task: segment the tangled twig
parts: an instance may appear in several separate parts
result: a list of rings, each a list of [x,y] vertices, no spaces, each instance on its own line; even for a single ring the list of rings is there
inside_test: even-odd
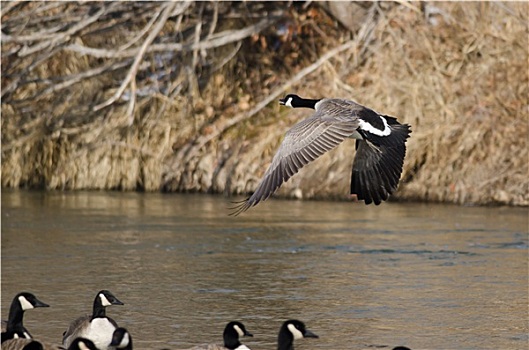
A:
[[[128,110],[126,114],[130,117],[133,111],[135,99],[135,77],[139,67],[139,65],[148,47],[159,33],[168,19],[171,12],[176,6],[176,3],[167,3],[154,17],[159,17],[158,21],[140,48],[132,65],[127,75],[114,95],[106,101],[94,107],[94,111],[97,111],[113,103],[118,99],[119,99],[129,83],[131,83],[132,92]]]

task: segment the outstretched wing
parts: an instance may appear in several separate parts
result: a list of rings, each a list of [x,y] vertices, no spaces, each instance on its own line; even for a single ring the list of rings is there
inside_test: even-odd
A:
[[[379,137],[373,134],[363,133],[364,140],[357,140],[357,151],[353,165],[351,181],[351,194],[356,194],[359,200],[364,200],[366,205],[373,202],[377,205],[386,200],[397,188],[403,167],[403,163],[406,152],[406,140],[411,132],[409,125],[398,123],[395,118],[384,116],[391,129],[391,133],[389,137]]]
[[[338,120],[334,118],[322,116],[318,111],[314,115],[298,123],[287,132],[284,139],[272,161],[272,162],[255,191],[251,196],[238,204],[230,215],[238,215],[251,207],[268,198],[285,182],[296,173],[304,166],[338,145],[346,138],[350,137],[358,127],[358,123],[350,120]]]

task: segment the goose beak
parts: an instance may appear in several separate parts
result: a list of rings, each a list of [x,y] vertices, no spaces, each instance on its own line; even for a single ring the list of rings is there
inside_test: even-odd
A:
[[[111,301],[111,304],[114,305],[124,305],[124,303],[119,300],[118,299],[114,297],[114,300]]]
[[[286,103],[286,99],[279,99],[279,104],[281,105],[285,105]]]
[[[253,337],[253,334],[249,333],[250,332],[245,332],[244,336]]]
[[[35,299],[35,303],[34,307],[48,307],[51,306],[47,304],[40,301],[41,300]]]
[[[303,334],[304,338],[319,338],[319,336],[309,330],[305,330],[305,333]]]

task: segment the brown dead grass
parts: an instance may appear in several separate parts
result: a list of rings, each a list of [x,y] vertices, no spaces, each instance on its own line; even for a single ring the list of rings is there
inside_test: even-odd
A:
[[[356,67],[354,53],[339,58],[334,62],[322,68],[314,77],[291,89],[309,97],[334,96],[350,98],[412,125],[413,133],[408,143],[408,152],[401,184],[397,196],[402,199],[435,201],[465,204],[494,204],[529,205],[528,170],[528,54],[527,3],[431,3],[440,14],[425,18],[423,13],[399,6],[387,12],[382,11],[364,64]],[[285,186],[282,193],[295,197],[301,195],[306,198],[346,198],[354,147],[352,142],[323,157],[317,163],[304,169]],[[307,116],[307,112],[297,110],[289,115],[296,117],[284,125],[279,124],[276,140],[296,120]],[[266,168],[269,158],[259,165],[259,175]],[[236,188],[243,193],[247,188]]]
[[[297,121],[307,116],[307,111],[285,111],[275,103],[227,128],[232,117],[246,112],[272,92],[281,89],[310,97],[331,96],[349,98],[412,125],[404,171],[397,198],[471,204],[490,204],[529,205],[528,172],[528,83],[528,3],[445,3],[431,2],[422,9],[415,3],[374,8],[375,18],[363,25],[364,35],[354,35],[355,45],[322,65],[300,83],[282,86],[295,74],[332,48],[352,37],[317,6],[288,8],[279,22],[243,41],[239,51],[235,43],[207,51],[201,63],[201,52],[177,53],[164,61],[161,55],[149,54],[143,59],[148,65],[140,70],[136,78],[139,92],[153,86],[164,87],[137,98],[133,116],[127,114],[128,100],[124,99],[96,112],[91,108],[112,96],[131,65],[80,82],[58,92],[31,99],[32,95],[48,87],[45,82],[27,83],[2,99],[2,186],[43,187],[57,189],[132,189],[237,193],[251,192],[266,169],[286,130]],[[280,195],[308,198],[347,198],[354,143],[348,142],[305,168],[281,188]],[[31,71],[33,79],[74,75],[114,61],[61,50]],[[82,35],[72,38],[92,47],[112,47],[131,38],[117,25],[108,35]],[[2,55],[2,87],[7,86],[27,62],[12,66],[14,57]],[[195,29],[198,16],[212,10],[208,2],[201,10],[198,3],[186,10],[181,27]],[[220,19],[215,33],[230,28],[242,28],[253,21],[245,19]],[[167,37],[178,35],[173,22],[161,31]],[[200,137],[220,134],[200,148],[195,144]],[[290,28],[297,36],[277,36],[280,28]],[[148,22],[148,16],[134,23],[139,29]],[[7,53],[13,46],[2,43],[2,50]]]

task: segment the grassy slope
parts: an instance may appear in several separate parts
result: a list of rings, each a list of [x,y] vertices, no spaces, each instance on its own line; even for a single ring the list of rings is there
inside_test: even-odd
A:
[[[133,118],[126,116],[126,102],[95,113],[88,107],[111,96],[126,70],[84,81],[58,93],[24,104],[2,103],[2,185],[74,189],[132,189],[243,193],[252,191],[268,165],[285,131],[298,120],[307,116],[308,111],[286,110],[273,103],[249,118],[226,129],[200,149],[192,145],[195,139],[215,133],[234,116],[245,112],[331,48],[350,39],[350,34],[341,30],[319,8],[291,11],[289,19],[266,32],[245,41],[241,50],[220,70],[206,74],[205,68],[195,75],[184,69],[176,70],[169,80],[170,92],[138,99]],[[364,24],[364,36],[357,34],[357,45],[339,54],[287,90],[309,97],[331,96],[349,98],[412,125],[413,133],[409,143],[403,178],[396,197],[403,199],[440,201],[457,203],[529,205],[528,171],[528,3],[427,3],[429,15],[414,6],[395,5],[376,12],[377,21]],[[280,190],[279,195],[309,198],[347,198],[354,143],[349,141],[305,168]],[[38,77],[77,73],[92,67],[97,60],[62,51],[34,70]],[[298,35],[267,40],[280,25],[294,27]],[[40,86],[36,83],[17,90],[14,95],[21,100]],[[232,47],[209,52],[209,57],[228,55]],[[122,40],[115,36],[103,37],[107,45]],[[139,88],[144,81],[137,77]]]

